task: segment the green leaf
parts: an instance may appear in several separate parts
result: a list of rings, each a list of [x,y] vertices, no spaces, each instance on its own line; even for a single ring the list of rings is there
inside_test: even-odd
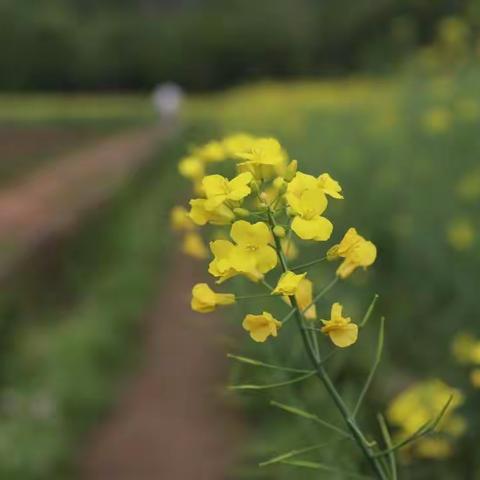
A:
[[[324,426],[324,427],[329,429],[347,438],[352,438],[351,434],[344,430],[322,419],[316,415],[296,407],[291,406],[283,404],[279,402],[271,400],[270,405],[281,409],[287,412],[313,421]]]
[[[227,387],[228,389],[233,390],[261,390],[281,387],[296,383],[304,380],[316,374],[316,371],[310,371],[310,372],[295,378],[287,381],[270,384],[262,385],[252,384],[248,384],[232,385]]]
[[[312,370],[298,369],[294,368],[286,367],[270,364],[254,359],[246,357],[234,355],[229,353],[226,357],[246,364],[260,367],[278,370],[281,371],[296,373],[310,373],[314,371]]]
[[[319,449],[333,442],[322,442],[324,443],[317,444],[307,447],[299,449],[295,449],[285,453],[272,458],[266,461],[259,463],[259,466],[262,467],[268,466],[273,464],[278,463],[298,455]]]
[[[375,373],[377,368],[380,362],[383,349],[384,341],[384,326],[385,320],[383,316],[380,321],[380,325],[377,344],[377,348],[375,358],[369,374],[360,394],[352,414],[353,418],[357,415],[365,396],[372,382]]]

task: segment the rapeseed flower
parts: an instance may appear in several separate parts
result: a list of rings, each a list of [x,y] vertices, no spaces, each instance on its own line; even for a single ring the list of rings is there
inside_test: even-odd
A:
[[[307,273],[300,274],[296,274],[292,271],[288,271],[282,274],[275,288],[272,292],[272,294],[276,294],[285,295],[289,296],[296,295],[298,289],[301,282],[305,277]]]
[[[224,294],[220,293],[216,293],[205,283],[198,283],[193,287],[191,305],[192,310],[202,313],[207,313],[215,310],[217,306],[229,305],[235,303],[235,295],[230,293]]]
[[[189,216],[188,211],[182,206],[176,206],[171,209],[170,215],[170,222],[173,230],[180,231],[190,231],[195,229],[195,225],[192,220]]]
[[[281,327],[282,323],[276,319],[268,312],[264,312],[258,315],[250,314],[246,315],[243,321],[242,325],[245,330],[249,332],[251,338],[256,342],[263,342],[270,336],[276,337],[278,335],[278,331]]]
[[[377,252],[375,245],[357,233],[356,228],[350,228],[346,233],[340,243],[330,248],[327,253],[327,259],[331,261],[341,257],[345,259],[337,270],[337,275],[341,278],[347,278],[356,268],[361,267],[365,268],[373,264],[376,258]]]
[[[206,199],[200,198],[202,199],[193,199],[189,201],[191,208],[189,215],[195,224],[202,226],[208,223],[216,225],[226,225],[231,223],[235,219],[235,215],[231,209],[225,205],[221,204],[213,208],[211,206]]]
[[[178,166],[179,173],[183,176],[191,180],[197,180],[203,177],[205,172],[205,167],[203,162],[197,157],[193,156],[183,158],[179,163]]]
[[[205,208],[211,211],[217,208],[226,201],[239,202],[251,193],[251,188],[248,186],[253,178],[250,172],[244,172],[230,180],[218,174],[205,176],[202,181],[203,190],[207,199],[205,203]]]
[[[303,313],[304,318],[309,320],[313,320],[317,318],[316,305],[312,304],[313,298],[313,284],[308,278],[303,278],[299,283],[295,294],[295,298],[297,302],[299,308]],[[285,302],[291,305],[290,298],[287,296],[283,296]]]
[[[355,343],[358,337],[358,326],[351,322],[351,317],[342,317],[342,312],[343,308],[341,304],[336,302],[332,305],[331,312],[331,316],[330,320],[322,320],[323,325],[321,331],[330,337],[331,341],[337,346],[341,348],[347,347]]]
[[[294,215],[291,227],[298,237],[305,240],[325,241],[329,239],[333,230],[333,225],[329,220],[321,215],[325,210],[327,206],[327,200],[325,195],[320,189],[305,190],[298,198],[296,195],[287,195],[287,201]]]
[[[192,257],[200,260],[208,258],[208,250],[203,241],[202,237],[196,232],[188,232],[185,236],[182,246],[182,251],[186,254]]]

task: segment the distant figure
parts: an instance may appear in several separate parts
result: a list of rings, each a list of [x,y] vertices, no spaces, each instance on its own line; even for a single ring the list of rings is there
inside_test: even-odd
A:
[[[152,98],[155,108],[162,120],[167,120],[174,121],[178,117],[183,99],[183,91],[179,85],[172,83],[163,83],[165,84],[160,84],[155,87]]]

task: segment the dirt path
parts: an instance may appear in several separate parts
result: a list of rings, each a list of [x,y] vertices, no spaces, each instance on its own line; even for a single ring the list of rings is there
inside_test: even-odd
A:
[[[90,446],[83,461],[82,478],[86,480],[225,480],[228,476],[228,468],[234,459],[234,438],[238,432],[237,426],[221,398],[221,387],[225,382],[225,351],[219,344],[222,327],[221,320],[196,314],[190,311],[188,304],[192,284],[198,279],[198,269],[181,255],[172,262],[174,274],[158,300],[157,308],[147,319],[143,363],[135,377],[125,386],[124,393],[110,417],[92,434]]]
[[[115,135],[95,145],[53,161],[43,168],[0,192],[0,279],[9,273],[12,267],[34,250],[36,246],[48,238],[70,227],[81,218],[83,213],[100,204],[114,192],[124,180],[146,161],[158,142],[169,133],[169,129],[156,126]]]

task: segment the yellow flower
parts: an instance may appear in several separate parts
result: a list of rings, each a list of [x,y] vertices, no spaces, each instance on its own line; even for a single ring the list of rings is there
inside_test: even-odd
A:
[[[222,142],[227,156],[231,158],[234,158],[238,152],[244,152],[250,149],[255,141],[255,137],[244,133],[239,133],[230,135],[224,138]]]
[[[444,108],[440,107],[436,107],[425,113],[422,119],[422,122],[425,129],[433,134],[446,132],[450,126],[452,120],[452,116],[450,112]]]
[[[342,317],[342,305],[338,303],[333,303],[331,310],[331,320],[322,320],[323,326],[321,330],[323,333],[327,334],[335,345],[342,348],[348,347],[356,342],[358,337],[358,327],[356,324],[352,323],[350,317]]]
[[[473,369],[470,374],[470,379],[472,386],[476,389],[480,389],[480,368],[475,368],[477,369]]]
[[[298,253],[299,255],[298,249],[294,241],[290,238],[283,238],[281,241],[281,247],[284,253],[288,260],[294,260],[298,257]]]
[[[194,286],[192,290],[192,295],[191,306],[192,310],[202,313],[212,312],[218,305],[229,305],[235,303],[235,294],[226,294],[216,293],[205,283],[199,283]]]
[[[239,220],[233,223],[230,234],[232,238],[239,247],[240,253],[236,255],[236,268],[241,271],[255,274],[257,272],[264,274],[273,269],[277,264],[277,256],[276,251],[269,245],[273,242],[272,235],[267,224],[263,222],[259,222],[252,224],[244,220]]]
[[[452,247],[459,251],[464,251],[469,249],[472,247],[475,240],[475,231],[471,221],[465,218],[460,218],[453,221],[448,225],[447,230],[447,238],[449,242]]]
[[[253,281],[257,281],[263,277],[263,275],[272,269],[277,265],[277,255],[275,251],[269,244],[272,240],[272,235],[267,225],[262,222],[251,224],[243,220],[238,220],[232,226],[230,234],[236,244],[226,240],[218,240],[210,243],[211,250],[214,255],[214,259],[209,266],[209,272],[214,276],[219,278],[218,282],[220,283],[234,276],[242,274]]]
[[[185,177],[192,180],[196,180],[203,177],[205,171],[203,162],[199,158],[192,156],[188,156],[190,157],[186,157],[179,162],[178,169],[180,174]]]
[[[276,174],[281,175],[285,169],[287,157],[286,153],[282,148],[279,142],[273,138],[259,138],[254,141],[246,150],[237,152],[236,156],[245,161],[238,164],[240,171],[250,171],[257,179],[269,179]]]
[[[371,242],[366,240],[358,234],[355,228],[349,228],[341,242],[328,250],[326,259],[331,260],[341,257],[345,259],[337,270],[337,275],[342,278],[348,277],[356,268],[361,267],[365,268],[373,264],[376,258],[377,252],[375,245]]]
[[[303,278],[299,283],[298,287],[296,291],[295,296],[299,309],[304,312],[304,317],[309,320],[313,320],[317,318],[316,306],[313,304],[312,306],[313,294],[313,284],[308,278]],[[283,298],[290,306],[291,304],[289,297],[285,296]],[[306,311],[304,310],[309,307]]]
[[[462,332],[456,335],[453,341],[452,346],[452,352],[454,357],[458,363],[467,365],[471,364],[476,365],[480,365],[480,342],[473,336],[471,334]]]
[[[325,194],[330,196],[336,199],[342,199],[344,198],[341,194],[342,189],[339,183],[333,179],[331,177],[328,173],[323,173],[325,174],[320,175],[317,180],[318,186]]]
[[[330,238],[333,228],[332,223],[326,218],[320,215],[325,211],[327,204],[327,200],[325,194],[318,189],[313,189],[304,191],[299,198],[294,195],[287,195],[287,200],[295,216],[291,225],[292,230],[301,238],[305,240],[325,241]]]
[[[194,155],[196,156],[205,162],[209,163],[214,162],[220,162],[225,160],[225,151],[223,146],[221,142],[217,141],[210,141],[204,145],[194,150]]]
[[[450,407],[437,427],[437,432],[447,435],[441,438],[431,437],[421,439],[412,446],[414,454],[428,458],[443,458],[449,455],[451,450],[451,437],[457,437],[463,434],[466,427],[464,418],[454,412],[464,401],[462,393],[450,387],[440,380],[432,379],[414,384],[394,398],[387,411],[387,416],[392,423],[401,429],[396,436],[398,442],[413,434],[422,426],[433,419],[444,407],[449,397],[453,395]],[[424,443],[428,438],[436,441]],[[449,445],[444,444],[445,440]]]
[[[297,294],[296,293],[300,283],[305,277],[307,273],[300,274],[296,274],[291,271],[287,271],[281,275],[276,287],[272,292],[272,294],[280,294],[289,296]]]
[[[214,210],[227,200],[235,202],[238,202],[251,193],[251,189],[248,185],[252,180],[252,175],[248,171],[237,176],[230,181],[226,178],[217,174],[204,177],[202,181],[203,189],[207,198],[205,205],[208,210]]]
[[[287,191],[287,196],[295,195],[298,199],[305,191],[310,190],[318,189],[324,193],[324,194],[336,199],[344,199],[340,192],[342,191],[340,184],[336,181],[327,173],[322,174],[317,178],[311,175],[306,174],[298,171],[292,181],[288,184]]]
[[[180,206],[174,206],[170,213],[170,222],[173,229],[179,231],[189,231],[194,230],[195,226],[192,220],[189,216],[188,211],[184,207]]]
[[[208,257],[208,252],[207,248],[204,243],[202,237],[198,233],[194,232],[188,232],[185,237],[183,243],[182,247],[182,251],[186,254],[198,259],[202,260]]]
[[[228,207],[226,205],[222,204],[213,209],[208,209],[207,199],[193,199],[189,201],[191,208],[189,215],[194,222],[195,224],[203,226],[207,223],[210,223],[216,225],[226,225],[231,223],[235,218],[233,211]]]
[[[248,314],[244,319],[242,325],[244,329],[250,333],[250,337],[256,342],[263,342],[270,336],[276,337],[278,333],[278,329],[281,329],[282,323],[274,318],[270,313],[264,311],[263,313],[258,315]]]

